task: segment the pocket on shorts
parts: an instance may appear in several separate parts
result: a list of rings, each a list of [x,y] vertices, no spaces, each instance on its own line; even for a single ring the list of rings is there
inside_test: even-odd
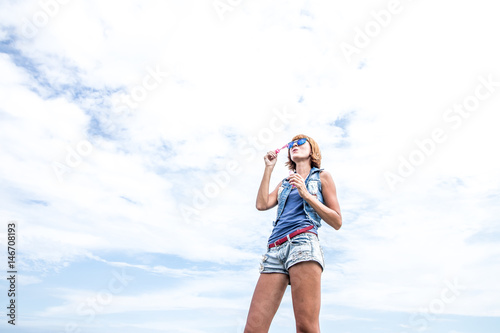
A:
[[[267,254],[263,254],[265,255],[262,255],[262,259],[260,263],[259,270],[259,271],[261,274],[264,270],[264,264],[267,260],[268,259],[268,255]]]
[[[306,233],[308,232],[300,234],[299,235],[291,239],[291,244],[296,246],[299,245],[303,245],[311,243],[313,240],[314,242],[313,238],[316,238],[316,235],[311,233]]]

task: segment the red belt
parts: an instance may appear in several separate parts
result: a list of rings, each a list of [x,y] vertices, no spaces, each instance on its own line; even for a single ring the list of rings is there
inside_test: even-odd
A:
[[[313,228],[315,227],[312,225],[301,229],[299,229],[288,235],[268,245],[268,248],[272,248],[276,246],[278,246],[282,244],[296,236],[303,233],[307,232]]]

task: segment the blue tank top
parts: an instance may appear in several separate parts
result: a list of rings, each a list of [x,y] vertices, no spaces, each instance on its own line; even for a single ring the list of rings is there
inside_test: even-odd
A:
[[[296,230],[304,228],[314,224],[309,220],[303,207],[303,198],[299,194],[297,189],[293,188],[287,198],[283,212],[276,222],[271,235],[268,241],[269,245],[281,238],[285,237]],[[317,228],[315,225],[314,228],[308,231],[317,233]]]

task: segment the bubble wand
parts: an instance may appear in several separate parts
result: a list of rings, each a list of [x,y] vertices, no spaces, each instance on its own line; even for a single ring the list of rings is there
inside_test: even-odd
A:
[[[275,150],[275,152],[277,155],[280,151],[288,146],[288,144],[285,144],[284,146]]]
[[[283,149],[288,147],[288,144],[285,144],[284,146],[275,150],[276,155],[277,154]],[[290,170],[289,173],[289,175],[291,175],[295,173],[295,172]],[[292,188],[295,188],[295,185],[292,185]]]

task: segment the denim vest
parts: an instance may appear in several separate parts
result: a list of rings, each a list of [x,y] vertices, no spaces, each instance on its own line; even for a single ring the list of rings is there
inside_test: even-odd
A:
[[[320,173],[323,169],[319,169],[315,167],[313,167],[305,181],[305,185],[309,193],[316,196],[318,200],[322,203],[324,202],[321,190],[322,190],[321,186]],[[292,186],[286,178],[284,178],[278,192],[278,204],[277,215],[276,219],[273,223],[273,227],[276,225],[278,220],[283,212],[285,206],[286,200],[292,189]],[[304,210],[306,214],[310,221],[314,223],[315,226],[319,228],[321,225],[321,218],[313,208],[303,199],[303,204]]]

